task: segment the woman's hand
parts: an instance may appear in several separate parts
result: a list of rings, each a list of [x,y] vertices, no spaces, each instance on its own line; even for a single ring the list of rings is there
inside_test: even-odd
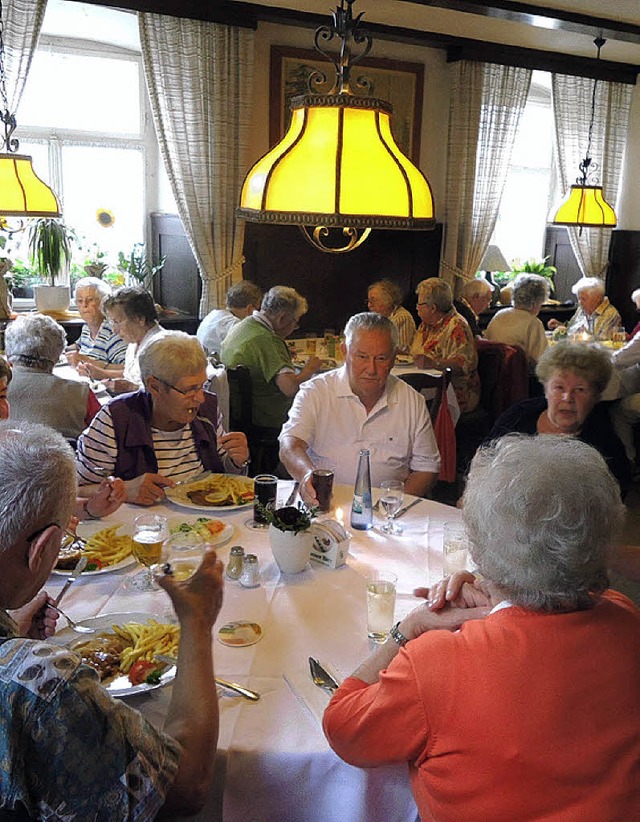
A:
[[[482,607],[490,604],[490,598],[482,580],[478,579],[470,572],[462,571],[445,578],[430,588],[418,588],[414,590],[414,596],[423,598],[427,600],[426,605],[432,611],[439,611],[449,604],[453,607],[460,608],[469,608]]]
[[[108,477],[101,482],[96,493],[92,497],[87,498],[83,505],[83,511],[90,518],[97,519],[108,515],[116,511],[127,498],[127,489],[123,479],[112,477]]]
[[[150,506],[155,504],[165,498],[165,493],[164,489],[167,487],[174,487],[176,483],[171,479],[155,473],[146,473],[136,478],[125,482],[126,490],[126,498],[128,502],[135,504],[146,506]]]
[[[230,432],[218,437],[217,447],[238,466],[244,465],[249,458],[249,450],[246,435],[242,432]]]
[[[34,639],[45,639],[54,635],[58,616],[58,612],[47,606],[55,601],[42,589],[32,600],[20,608],[8,612],[18,626],[20,635]]]
[[[444,609],[437,613],[430,611],[426,605],[419,606],[400,622],[398,629],[409,641],[430,630],[447,630],[454,631],[461,627],[466,621],[486,618],[491,609],[491,605],[461,608],[448,604]]]
[[[214,550],[209,549],[204,553],[202,563],[194,575],[187,582],[177,582],[171,575],[159,575],[157,579],[158,583],[168,594],[173,604],[177,616],[182,626],[191,619],[203,620],[209,630],[212,627],[222,606],[223,596],[223,567]]]

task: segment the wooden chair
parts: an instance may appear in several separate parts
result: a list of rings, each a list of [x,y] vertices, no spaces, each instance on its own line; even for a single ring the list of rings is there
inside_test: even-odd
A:
[[[252,477],[260,473],[274,473],[285,478],[289,477],[279,462],[279,446],[278,437],[281,429],[258,426],[254,425],[252,418],[252,386],[250,372],[246,366],[239,365],[234,368],[227,368],[227,377],[229,385],[229,431],[243,431],[247,437],[251,460],[249,471]]]
[[[398,374],[399,378],[420,393],[426,391],[425,398],[432,421],[435,422],[443,399],[446,395],[447,390],[451,381],[452,373],[451,368],[446,368],[442,372],[435,374],[417,372],[402,374]]]

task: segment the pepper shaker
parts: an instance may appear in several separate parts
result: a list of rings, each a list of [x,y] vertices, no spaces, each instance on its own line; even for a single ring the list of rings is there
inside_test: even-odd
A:
[[[236,545],[231,547],[229,559],[226,569],[226,576],[231,579],[235,580],[240,578],[243,569],[244,551],[243,546]]]
[[[244,557],[242,572],[240,576],[240,583],[243,587],[250,588],[254,588],[260,586],[260,577],[257,556],[253,554],[246,554]]]

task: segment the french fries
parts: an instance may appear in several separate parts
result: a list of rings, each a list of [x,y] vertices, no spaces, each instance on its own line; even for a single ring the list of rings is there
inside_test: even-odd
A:
[[[116,564],[131,555],[133,540],[129,535],[116,535],[120,525],[116,525],[101,530],[86,540],[86,546],[83,552],[90,562],[96,560],[103,566],[111,566]]]
[[[121,626],[112,625],[113,632],[131,645],[121,651],[120,670],[126,674],[137,660],[142,659],[153,662],[157,654],[162,654],[177,657],[180,629],[178,625],[167,623],[160,623],[153,619],[149,619],[147,624],[131,622]]]
[[[173,492],[169,491],[167,495],[186,501],[191,500],[203,505],[222,506],[242,505],[254,500],[253,481],[245,477],[223,474],[213,474],[205,479],[186,484]]]

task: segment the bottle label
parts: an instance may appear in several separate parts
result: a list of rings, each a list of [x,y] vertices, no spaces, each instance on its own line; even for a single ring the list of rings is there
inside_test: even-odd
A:
[[[364,497],[360,495],[354,495],[353,499],[352,508],[352,512],[356,514],[364,514]]]

